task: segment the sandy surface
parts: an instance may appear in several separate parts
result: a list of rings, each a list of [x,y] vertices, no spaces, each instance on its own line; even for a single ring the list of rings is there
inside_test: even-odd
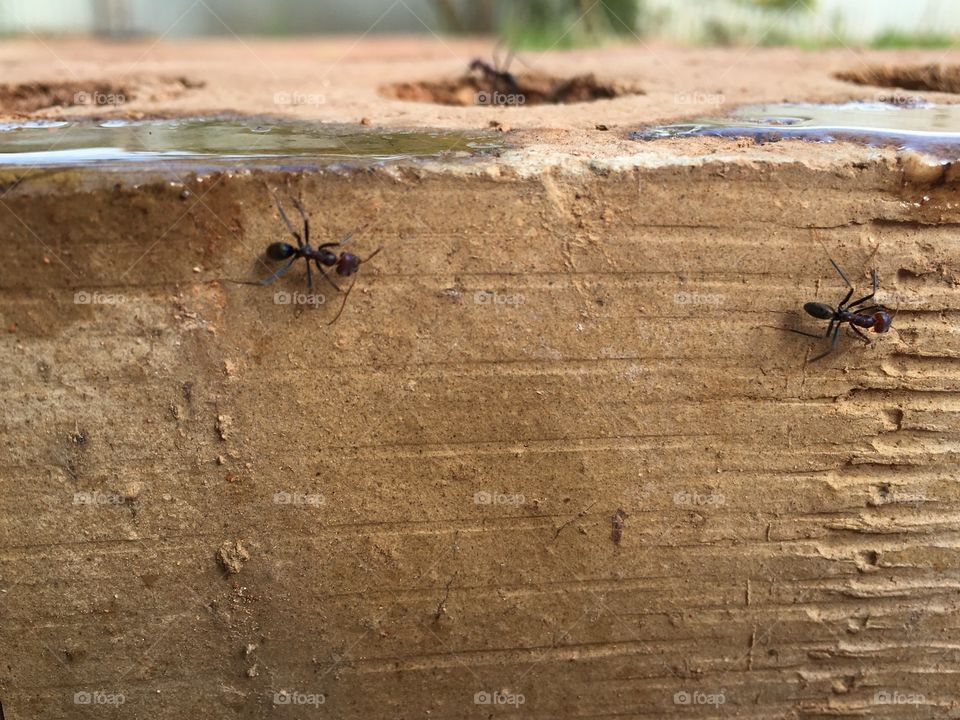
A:
[[[881,91],[834,80],[831,73],[870,61],[930,63],[938,53],[861,56],[850,52],[611,50],[530,58],[542,73],[585,73],[640,85],[646,93],[581,105],[517,109],[435,106],[381,98],[383,83],[455,77],[487,43],[322,40],[120,45],[6,42],[0,50],[8,103],[94,90],[131,93],[119,108],[35,108],[30,117],[175,115],[230,111],[399,127],[481,128],[496,120],[517,129],[517,148],[499,158],[298,173],[234,172],[95,176],[70,171],[5,183],[0,203],[0,395],[4,457],[0,477],[0,697],[5,720],[117,716],[140,718],[436,718],[733,717],[740,718],[957,717],[960,377],[956,174],[889,151],[798,143],[670,142],[639,150],[624,134],[643,122],[704,112],[677,93],[720,93],[726,102],[868,98]],[[341,296],[323,284],[320,308],[283,302],[307,290],[302,266],[267,288],[266,244],[288,238],[265,184],[304,199],[316,239],[331,240],[363,225],[353,244],[361,257],[383,248],[362,270],[341,320],[329,327]],[[867,348],[845,333],[838,352],[817,364],[804,363],[823,346],[781,328],[821,328],[799,310],[810,299],[836,302],[844,292],[827,252],[863,287],[877,268],[881,302],[899,309],[893,330]],[[273,105],[274,92],[323,93],[324,104],[295,107]]]
[[[888,53],[842,49],[814,52],[791,49],[675,49],[654,44],[568,52],[523,52],[511,67],[516,74],[543,73],[566,77],[592,72],[602,80],[633,84],[645,93],[574,106],[502,107],[453,107],[394,100],[384,97],[383,89],[396,83],[449,80],[463,75],[472,58],[492,59],[490,41],[317,38],[287,41],[227,40],[95,44],[88,42],[5,41],[0,49],[3,79],[8,85],[66,84],[91,91],[108,85],[124,95],[126,102],[118,106],[77,106],[30,113],[49,117],[84,116],[190,115],[229,112],[271,115],[336,122],[357,122],[366,117],[374,126],[476,128],[497,121],[515,128],[573,129],[592,134],[599,123],[625,131],[640,124],[696,115],[744,103],[794,101],[841,101],[891,96],[891,91],[835,79],[836,72],[862,76],[875,65],[903,67],[960,60],[960,51],[927,51]],[[954,95],[925,91],[928,100],[954,102]],[[0,110],[15,116],[15,105],[4,103]]]
[[[372,130],[431,128],[470,130],[496,128],[512,132],[509,141],[528,148],[534,169],[565,160],[587,164],[596,159],[610,159],[621,165],[667,163],[708,156],[808,163],[825,166],[852,164],[863,158],[865,150],[843,146],[826,148],[795,142],[758,148],[753,142],[710,139],[638,145],[626,135],[646,125],[716,114],[743,104],[767,102],[925,101],[955,103],[957,95],[929,90],[906,90],[857,83],[902,81],[908,89],[920,82],[953,90],[952,60],[960,61],[960,51],[919,51],[892,53],[843,49],[814,52],[791,49],[681,49],[649,44],[570,52],[522,53],[510,68],[519,76],[546,77],[559,81],[588,74],[624,94],[587,103],[517,107],[454,106],[396,99],[411,84],[443,86],[462,81],[473,58],[492,59],[492,44],[486,38],[465,41],[409,38],[314,38],[288,41],[218,40],[97,44],[86,41],[11,40],[0,46],[0,61],[6,85],[0,88],[0,118],[129,118],[239,114],[338,123],[362,123]]]

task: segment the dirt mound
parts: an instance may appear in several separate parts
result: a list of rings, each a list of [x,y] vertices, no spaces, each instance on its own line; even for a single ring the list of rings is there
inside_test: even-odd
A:
[[[170,78],[154,77],[123,85],[100,80],[60,82],[35,82],[0,85],[0,112],[12,114],[27,114],[53,108],[96,107],[108,108],[124,105],[137,97],[154,101],[175,99],[188,90],[204,87],[205,83],[183,77]]]
[[[928,64],[912,66],[875,66],[836,73],[835,77],[841,80],[863,85],[935,92],[960,93],[960,65],[951,65]]]
[[[381,94],[389,98],[420,102],[462,106],[479,105],[525,106],[529,105],[582,103],[628,95],[641,95],[645,92],[640,88],[625,82],[606,82],[598,80],[593,73],[564,78],[541,74],[527,74],[516,76],[513,82],[500,81],[471,73],[452,80],[407,82],[381,87]]]

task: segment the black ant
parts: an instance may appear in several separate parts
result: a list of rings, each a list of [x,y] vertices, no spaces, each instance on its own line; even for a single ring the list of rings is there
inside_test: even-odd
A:
[[[848,287],[848,292],[842,301],[834,308],[828,304],[819,302],[806,302],[803,309],[810,315],[821,320],[830,320],[826,332],[821,336],[795,329],[783,328],[792,332],[814,338],[831,338],[830,348],[809,361],[814,362],[833,352],[837,347],[841,329],[844,323],[848,323],[861,340],[870,345],[870,340],[859,328],[871,330],[879,334],[885,333],[890,329],[895,312],[891,315],[884,307],[877,305],[862,306],[874,297],[879,287],[878,278],[876,270],[871,271],[872,285],[871,293],[853,302],[848,303],[854,292],[854,287],[847,276],[831,258],[831,263]]]
[[[274,195],[279,212],[288,230],[297,242],[297,247],[285,242],[274,242],[267,247],[266,254],[269,259],[277,261],[290,259],[286,264],[262,281],[262,285],[269,285],[286,273],[299,258],[306,259],[308,289],[313,290],[313,280],[310,262],[314,261],[319,272],[335,290],[342,292],[325,271],[324,266],[335,268],[335,272],[343,278],[357,273],[361,264],[367,262],[380,252],[382,248],[376,250],[364,260],[347,251],[342,251],[339,256],[329,248],[340,247],[346,244],[357,231],[351,231],[340,241],[321,244],[315,248],[310,243],[309,219],[301,203],[295,198],[290,199],[303,221],[303,234],[297,231],[286,214],[278,198]],[[337,321],[344,310],[347,299],[356,281],[355,278],[344,296],[343,302],[337,314],[327,325],[330,325]]]
[[[479,58],[473,60],[469,66],[469,72],[479,72],[491,85],[491,93],[495,94],[502,91],[507,94],[520,95],[520,88],[515,75],[508,71],[515,54],[512,49],[507,56],[506,61],[501,64],[496,48],[493,54],[493,65]]]

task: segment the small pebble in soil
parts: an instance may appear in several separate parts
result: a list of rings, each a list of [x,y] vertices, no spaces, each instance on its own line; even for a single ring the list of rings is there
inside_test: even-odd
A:
[[[229,574],[235,574],[239,573],[243,566],[250,558],[249,552],[238,539],[237,541],[226,541],[222,543],[216,554],[217,561],[224,570]]]
[[[219,415],[216,422],[215,429],[221,440],[227,440],[232,427],[232,417],[229,415]]]

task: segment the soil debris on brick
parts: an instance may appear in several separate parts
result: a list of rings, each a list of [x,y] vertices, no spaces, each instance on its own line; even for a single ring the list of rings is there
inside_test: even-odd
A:
[[[461,106],[524,106],[546,104],[562,104],[583,103],[629,95],[644,95],[643,89],[632,83],[621,81],[602,81],[592,73],[575,76],[571,78],[562,78],[540,73],[530,73],[516,76],[516,88],[494,87],[496,83],[475,74],[468,74],[453,80],[405,82],[387,86],[381,89],[381,94],[389,98],[419,102]]]
[[[960,93],[960,65],[926,64],[924,65],[906,65],[872,66],[836,73],[837,79],[858,84],[889,88],[897,88],[906,90],[951,93]]]

